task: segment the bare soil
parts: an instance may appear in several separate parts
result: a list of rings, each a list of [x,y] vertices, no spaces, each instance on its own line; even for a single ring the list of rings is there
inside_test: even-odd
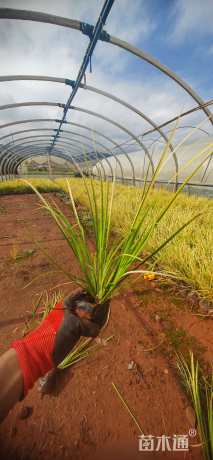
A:
[[[132,410],[146,435],[160,436],[164,435],[172,437],[176,434],[188,434],[195,424],[193,415],[175,367],[175,351],[186,352],[190,347],[201,360],[206,370],[213,359],[213,340],[212,319],[207,320],[195,315],[196,305],[191,308],[187,298],[154,281],[150,282],[139,279],[125,282],[111,301],[111,317],[107,328],[104,332],[104,338],[113,335],[112,340],[79,365],[62,372],[57,382],[53,393],[42,398],[36,383],[24,401],[17,404],[0,427],[0,459],[30,460],[95,459],[133,459],[137,458],[158,459],[202,459],[200,448],[192,446],[199,443],[198,437],[189,437],[189,452],[138,452],[138,445],[140,432],[111,386],[113,381]],[[68,271],[78,272],[77,264],[56,226],[40,207],[35,195],[15,195],[0,197],[0,333],[0,353],[4,352],[13,340],[23,335],[25,322],[42,292],[54,289],[58,284],[66,295],[76,287],[69,283],[63,274],[56,272],[50,261],[37,245],[36,240],[61,265]],[[67,214],[71,214],[66,204],[53,194],[53,198]],[[15,255],[24,251],[32,251],[32,255],[15,260]],[[33,283],[25,287],[33,279]]]

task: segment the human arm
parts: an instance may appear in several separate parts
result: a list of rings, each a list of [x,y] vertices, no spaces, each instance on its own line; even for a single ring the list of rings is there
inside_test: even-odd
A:
[[[5,418],[9,411],[21,398],[23,394],[23,375],[21,369],[19,365],[17,354],[15,350],[11,348],[4,353],[0,357],[0,423]]]
[[[29,390],[38,378],[44,375],[59,364],[70,350],[75,346],[81,336],[92,337],[96,337],[101,329],[102,325],[100,318],[96,318],[97,322],[92,321],[80,318],[74,315],[73,303],[72,298],[76,302],[79,297],[82,298],[82,291],[76,290],[69,298],[69,304],[70,308],[67,307],[66,301],[58,303],[40,325],[33,331],[25,337],[13,342],[10,349],[0,357],[0,422],[4,418],[12,407],[21,399],[26,396]]]

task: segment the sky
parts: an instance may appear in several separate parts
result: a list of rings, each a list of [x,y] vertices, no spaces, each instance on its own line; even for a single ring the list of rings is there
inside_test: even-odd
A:
[[[213,28],[212,24],[213,10],[213,0],[115,0],[105,27],[108,33],[128,42],[153,56],[175,72],[190,85],[205,101],[212,98],[213,90]],[[180,87],[164,74],[146,62],[115,46],[99,41],[96,47],[92,60],[92,74],[88,70],[86,74],[87,84],[112,93],[141,110],[158,124],[196,105],[195,101]],[[0,20],[0,76],[12,74],[26,74],[51,76],[76,79],[89,39],[78,31],[56,26],[26,21]],[[0,0],[0,8],[12,8],[34,10],[95,24],[104,0]],[[0,105],[28,101],[41,101],[66,102],[70,93],[70,87],[60,84],[22,81],[18,82],[0,83]],[[73,105],[99,112],[124,126],[136,136],[149,129],[149,124],[132,112],[107,98],[82,89],[77,92]],[[182,119],[176,132],[177,141],[187,133],[188,127],[201,123],[199,130],[193,130],[193,134],[187,142],[191,144],[193,153],[196,141],[207,143],[213,136],[213,129],[209,120],[201,113],[197,112],[191,116]],[[71,110],[67,119],[72,122],[84,124],[94,130],[99,130],[107,136],[111,137],[119,144],[130,139],[129,134],[97,118]],[[0,111],[0,125],[8,122],[29,118],[54,118],[62,116],[62,108],[29,107]],[[16,127],[1,129],[0,137],[20,128]],[[145,145],[150,146],[156,136],[151,135],[144,138]],[[96,138],[110,149],[112,144],[102,138]],[[191,155],[187,146],[187,153],[182,149],[179,155]],[[76,132],[83,133],[82,129],[75,128]],[[26,127],[38,127],[35,123]],[[56,127],[53,122],[47,126]],[[138,154],[142,160],[143,153]],[[168,134],[168,127],[164,132]]]

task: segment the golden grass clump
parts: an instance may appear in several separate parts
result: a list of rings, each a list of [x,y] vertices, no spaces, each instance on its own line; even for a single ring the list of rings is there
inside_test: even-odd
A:
[[[147,249],[150,252],[165,239],[174,232],[176,228],[182,225],[196,214],[202,212],[201,216],[193,222],[181,232],[166,246],[156,255],[156,263],[163,269],[173,273],[180,279],[186,282],[202,296],[210,301],[213,299],[213,273],[212,269],[213,251],[213,200],[203,197],[192,196],[182,193],[178,197],[172,208],[162,219],[148,242]],[[117,184],[115,189],[113,210],[112,217],[112,227],[114,232],[119,236],[123,236],[132,221],[134,215],[141,198],[143,192],[142,188],[135,188],[135,187]],[[152,207],[151,213],[154,219],[160,211],[171,198],[172,193],[162,188],[156,188],[150,194],[146,205]],[[77,179],[73,178],[71,180],[74,199],[79,201],[83,206],[88,207],[88,198],[84,191],[82,179]],[[56,181],[66,192],[66,185],[65,180],[61,179]],[[98,191],[100,185],[99,181],[95,181],[95,186]]]
[[[185,222],[201,211],[202,215],[188,226],[181,232],[166,246],[156,255],[155,262],[162,269],[175,274],[180,279],[188,283],[191,287],[197,291],[205,298],[212,301],[213,297],[213,276],[212,271],[213,249],[213,200],[204,197],[188,196],[187,194],[181,193],[177,198],[171,209],[167,212],[156,228],[147,245],[146,250],[150,252]],[[144,189],[125,185],[116,184],[114,195],[114,200],[112,216],[112,227],[113,233],[119,237],[124,235],[132,220],[141,198]],[[160,211],[169,202],[172,193],[162,188],[155,188],[149,195],[147,202],[147,210],[149,206],[149,220],[151,215],[155,218]],[[67,191],[66,179],[60,178],[53,181],[45,178],[37,179],[32,179],[28,180],[40,191]],[[74,199],[87,209],[89,205],[88,196],[85,192],[82,178],[71,178],[70,182]],[[0,194],[17,193],[29,192],[31,188],[20,180],[13,180],[0,183]],[[100,181],[94,180],[95,189],[98,194],[100,187]]]

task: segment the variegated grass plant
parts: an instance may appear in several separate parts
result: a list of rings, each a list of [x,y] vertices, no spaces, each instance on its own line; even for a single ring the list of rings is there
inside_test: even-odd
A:
[[[212,460],[213,456],[213,369],[212,371],[211,380],[207,381],[202,375],[198,361],[195,361],[193,353],[190,351],[190,362],[188,363],[183,356],[179,355],[177,365],[179,371],[182,377],[183,381],[192,403],[193,408],[195,412],[199,437],[202,444],[203,453],[206,460]]]
[[[33,308],[32,312],[30,312],[30,318],[25,321],[25,327],[23,331],[24,336],[31,331],[40,324],[41,320],[42,322],[50,312],[57,302],[63,298],[61,291],[57,291],[55,292],[51,295],[46,291],[47,292],[42,292],[39,296],[39,297]],[[41,304],[42,302],[43,306],[41,308]]]
[[[51,311],[54,307],[63,297],[62,293],[60,290],[50,294],[47,292],[41,293],[32,312],[31,317],[25,324],[25,328],[23,332],[24,337],[27,334],[41,323]],[[110,336],[105,339],[101,340],[97,342],[90,338],[86,339],[80,339],[74,348],[74,349],[69,352],[64,359],[58,366],[59,369],[65,369],[73,365],[78,363],[91,355],[95,351],[103,345],[104,347],[114,336]],[[40,308],[41,301],[43,303],[43,307]]]
[[[86,339],[80,339],[80,340],[76,346],[70,352],[58,366],[59,369],[66,369],[66,368],[78,363],[88,357],[96,350],[99,349],[102,344],[106,345],[113,337],[114,336],[109,336],[108,338],[103,341],[99,342],[94,342],[94,340],[90,338]]]
[[[54,202],[48,202],[33,185],[27,182],[35,192],[41,201],[43,206],[53,218],[63,235],[70,249],[74,254],[82,271],[80,276],[74,275],[71,271],[61,267],[62,272],[72,281],[83,288],[93,298],[96,303],[100,304],[111,298],[116,288],[128,275],[136,273],[147,273],[143,266],[155,256],[186,227],[198,217],[201,213],[195,215],[178,228],[168,237],[159,244],[147,255],[146,250],[147,245],[155,230],[172,206],[186,184],[199,170],[209,157],[209,145],[205,147],[194,156],[195,160],[199,159],[199,163],[169,200],[153,219],[152,208],[147,202],[163,167],[170,157],[169,145],[171,141],[172,135],[161,155],[151,179],[147,181],[150,174],[150,165],[148,165],[144,180],[143,192],[132,222],[124,235],[113,241],[111,231],[111,226],[115,188],[115,180],[111,183],[101,178],[99,188],[95,187],[92,177],[86,177],[76,164],[81,174],[84,185],[84,189],[89,201],[89,211],[91,219],[91,225],[93,232],[94,250],[91,250],[86,234],[86,229],[79,216],[72,192],[72,180],[67,180],[67,191],[69,195],[73,218],[69,219]],[[193,163],[192,158],[185,166]]]
[[[138,430],[140,434],[144,434],[140,423],[136,417],[132,409],[128,403],[124,398],[117,386],[113,381],[112,383],[112,387],[116,394],[120,400],[124,409],[126,410],[128,414],[132,419]]]
[[[58,302],[63,299],[63,295],[61,291],[59,290],[60,291],[56,291],[52,294],[51,295],[46,292],[46,298],[44,302],[44,306],[41,310],[40,315],[41,313],[41,320],[42,322],[51,311]]]

